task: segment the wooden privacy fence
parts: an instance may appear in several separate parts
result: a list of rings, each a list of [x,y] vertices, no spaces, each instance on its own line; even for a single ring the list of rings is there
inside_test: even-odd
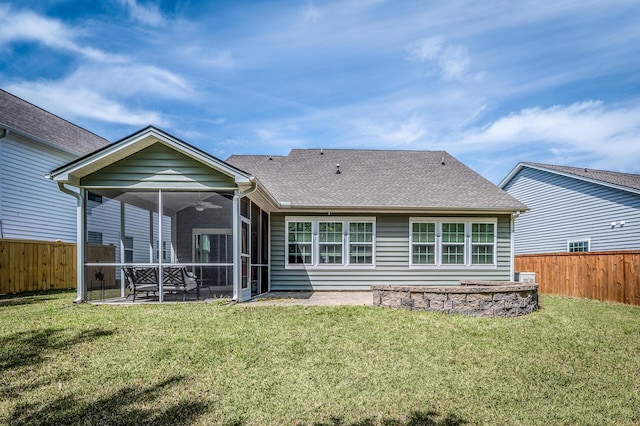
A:
[[[76,288],[76,243],[0,239],[0,294],[59,289]],[[105,262],[115,262],[115,246],[89,245],[87,249],[87,258]]]
[[[610,301],[640,306],[640,251],[618,251],[614,252],[556,253],[515,255],[515,270],[519,272],[535,272],[540,292],[568,296]]]

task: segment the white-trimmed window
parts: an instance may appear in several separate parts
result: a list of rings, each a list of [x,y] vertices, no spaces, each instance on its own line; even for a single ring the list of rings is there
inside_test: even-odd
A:
[[[411,227],[412,229],[412,263],[416,265],[436,265],[436,223],[432,222],[414,222]]]
[[[308,221],[292,221],[287,223],[287,243],[288,249],[287,264],[294,265],[309,265],[313,263],[312,247],[313,243],[312,222]]]
[[[318,222],[318,226],[319,230],[318,234],[319,238],[318,242],[319,254],[319,263],[322,264],[343,265],[343,222],[331,222]]]
[[[125,236],[124,241],[124,262],[127,263],[133,263],[134,246],[133,237],[129,236]]]
[[[589,252],[590,241],[588,239],[584,240],[578,240],[568,241],[567,246],[568,253],[569,252]]]
[[[496,265],[497,221],[493,219],[443,218],[410,218],[410,264],[415,267],[480,266],[489,266],[493,267]]]
[[[475,265],[493,265],[495,262],[495,223],[472,223],[471,252],[471,263]]]
[[[375,241],[375,218],[361,218],[321,217],[301,217],[299,218],[286,218],[287,238],[287,252],[286,263],[287,267],[307,266],[318,267],[346,266],[359,267],[372,267],[374,263]]]
[[[373,265],[373,252],[374,230],[374,222],[349,222],[349,264]]]

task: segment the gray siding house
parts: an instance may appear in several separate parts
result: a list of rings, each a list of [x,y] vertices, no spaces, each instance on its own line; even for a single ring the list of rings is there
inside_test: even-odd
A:
[[[0,90],[0,238],[45,241],[61,240],[68,242],[76,242],[76,204],[73,199],[59,191],[55,183],[44,178],[49,171],[85,154],[106,146],[109,141],[48,112],[5,91]]]
[[[523,162],[517,165],[502,181],[499,186],[513,196],[525,203],[531,210],[518,219],[516,228],[515,254],[561,252],[633,250],[640,250],[640,175],[582,168]]]
[[[394,151],[295,149],[285,156],[234,155],[224,162],[154,127],[148,127],[122,140],[52,171],[49,177],[64,187],[77,188],[85,219],[89,213],[89,193],[102,197],[102,203],[119,211],[119,254],[115,263],[106,264],[86,259],[78,277],[78,299],[87,299],[86,281],[96,269],[117,268],[134,267],[154,268],[158,271],[172,267],[187,268],[197,276],[199,289],[227,289],[238,302],[269,290],[345,290],[368,289],[372,284],[455,285],[462,279],[513,280],[513,238],[514,218],[527,207],[443,151]],[[127,246],[127,230],[140,216],[131,215],[135,210],[147,218],[146,225],[135,225],[147,229],[146,241],[163,241],[163,256],[148,243],[145,263],[136,261],[136,247]],[[163,273],[159,273],[159,301],[163,301]],[[120,277],[120,298],[126,295],[125,280]],[[87,240],[78,240],[79,257]]]

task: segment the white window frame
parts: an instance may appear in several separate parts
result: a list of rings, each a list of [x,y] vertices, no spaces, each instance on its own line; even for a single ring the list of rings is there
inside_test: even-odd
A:
[[[567,240],[567,252],[570,253],[581,253],[590,252],[591,250],[591,245],[590,238],[583,238],[579,239],[573,239]],[[570,250],[571,244],[580,244],[582,243],[586,243],[587,245],[587,250],[585,251],[572,251]]]
[[[493,269],[497,268],[497,261],[498,255],[497,251],[498,241],[498,223],[497,218],[479,218],[457,217],[409,217],[409,265],[411,269],[458,269],[462,268],[467,269]],[[464,262],[460,264],[446,264],[442,262],[443,246],[449,244],[442,241],[442,225],[446,223],[463,223],[465,236],[463,245],[464,249]],[[413,241],[413,223],[434,223],[436,236],[435,241],[435,264],[428,264],[414,263],[414,245],[419,245],[422,243]],[[489,245],[486,243],[472,243],[472,228],[473,224],[494,224],[493,263],[489,264],[476,264],[472,263],[472,250],[474,245]]]
[[[285,269],[340,269],[344,268],[353,269],[375,269],[376,263],[376,217],[371,217],[322,216],[294,216],[285,218]],[[289,224],[299,222],[311,222],[312,231],[311,248],[311,263],[299,264],[289,262],[289,245],[295,242],[289,241]],[[326,244],[334,244],[329,242],[320,242],[320,238],[319,233],[320,223],[335,223],[337,222],[342,223],[342,263],[336,264],[320,263],[320,246]],[[358,263],[351,263],[350,223],[372,223],[372,240],[370,243],[362,242],[354,242],[353,245],[371,245],[372,261],[370,264]]]

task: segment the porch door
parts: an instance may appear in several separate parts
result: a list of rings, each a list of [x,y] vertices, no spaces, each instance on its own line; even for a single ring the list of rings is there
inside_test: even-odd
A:
[[[208,229],[195,228],[193,231],[193,246],[192,246],[194,262],[201,264],[195,267],[195,271],[200,287],[211,287],[219,289],[230,288],[233,282],[232,272],[233,258],[233,240],[232,229],[222,228],[206,228]]]
[[[251,225],[249,221],[243,217],[241,225],[241,271],[240,294],[240,301],[244,301],[251,298],[251,289],[250,284],[251,280],[250,255],[250,245]]]

